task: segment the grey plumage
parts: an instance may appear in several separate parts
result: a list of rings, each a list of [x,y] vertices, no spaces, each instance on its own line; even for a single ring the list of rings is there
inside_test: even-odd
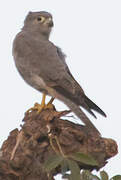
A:
[[[24,26],[21,31],[16,37],[13,44],[13,54],[16,66],[19,72],[27,83],[39,91],[40,91],[54,97],[59,99],[65,103],[85,124],[93,129],[98,132],[98,131],[85,114],[81,110],[80,106],[84,107],[85,109],[95,117],[96,117],[92,111],[93,110],[97,111],[104,116],[106,116],[104,112],[86,96],[83,90],[74,78],[69,69],[67,65],[65,60],[65,56],[61,49],[56,46],[51,42],[49,40],[49,36],[53,25],[52,14],[42,11],[40,12],[30,12],[27,16],[24,22]]]

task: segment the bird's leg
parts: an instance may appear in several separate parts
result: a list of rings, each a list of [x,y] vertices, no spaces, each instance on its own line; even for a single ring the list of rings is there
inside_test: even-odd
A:
[[[52,97],[45,107],[45,109],[53,109],[54,108],[53,104],[52,104],[55,98]]]
[[[35,103],[35,104],[33,108],[35,109],[33,110],[37,110],[37,113],[39,113],[45,108],[46,104],[45,105],[46,94],[43,93],[41,104]]]
[[[43,93],[41,104],[36,103],[35,102],[34,107],[31,108],[26,111],[26,113],[28,113],[34,110],[37,110],[38,114],[39,113],[44,109],[45,105],[46,94]]]
[[[28,113],[33,110],[37,110],[37,113],[40,113],[42,110],[47,109],[53,109],[54,108],[52,104],[52,103],[54,100],[53,96],[50,101],[46,104],[45,105],[46,94],[43,94],[43,95],[42,99],[41,104],[35,103],[34,107],[30,108],[26,113]]]
[[[55,98],[52,97],[48,103],[47,105],[52,104]]]
[[[35,103],[34,108],[37,109],[38,114],[39,113],[44,109],[53,109],[54,107],[52,103],[54,100],[53,96],[47,104],[45,104],[46,95],[44,93],[43,95],[41,104]]]

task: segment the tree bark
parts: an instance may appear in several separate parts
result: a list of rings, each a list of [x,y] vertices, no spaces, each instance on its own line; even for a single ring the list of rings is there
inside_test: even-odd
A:
[[[0,156],[0,180],[48,180],[48,175],[44,168],[43,164],[48,158],[48,157],[57,153],[61,153],[55,139],[56,136],[61,147],[63,153],[68,156],[76,152],[81,152],[85,154],[90,155],[98,162],[98,166],[94,166],[79,164],[80,169],[87,169],[91,170],[95,169],[98,170],[106,164],[108,159],[116,155],[117,153],[117,145],[115,141],[111,139],[104,138],[98,135],[86,126],[75,124],[67,120],[62,120],[60,116],[66,115],[69,111],[58,112],[54,109],[47,109],[38,114],[34,109],[31,113],[26,113],[24,119],[23,118],[24,123],[21,127],[21,130],[16,129],[11,132],[7,140],[5,140],[2,146]],[[61,173],[61,168],[59,167],[54,170],[52,176]],[[15,150],[15,153],[11,156],[13,149]],[[16,141],[18,144],[15,149]],[[53,147],[50,142],[51,138]]]

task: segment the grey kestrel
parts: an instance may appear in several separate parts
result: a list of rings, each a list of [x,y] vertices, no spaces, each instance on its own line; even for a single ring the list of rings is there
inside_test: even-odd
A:
[[[99,133],[95,126],[91,122],[81,109],[81,107],[85,108],[89,113],[96,117],[92,111],[92,110],[96,111],[102,115],[106,117],[105,113],[94,103],[86,96],[83,90],[78,83],[74,78],[69,69],[65,61],[65,56],[61,49],[52,43],[49,39],[50,33],[53,26],[53,22],[52,15],[47,12],[42,11],[38,12],[30,12],[25,19],[23,28],[17,35],[13,43],[13,54],[16,66],[19,72],[23,78],[28,84],[36,89],[41,92],[45,94],[43,97],[43,105],[45,100],[45,95],[49,95],[54,98],[56,98],[62,101],[83,121],[85,125],[94,130],[94,131]]]

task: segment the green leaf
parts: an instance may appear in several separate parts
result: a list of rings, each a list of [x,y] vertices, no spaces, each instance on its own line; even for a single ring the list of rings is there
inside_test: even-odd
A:
[[[62,176],[62,179],[66,179],[70,180],[71,176],[70,178],[70,174],[66,174]]]
[[[69,171],[70,169],[71,173],[71,176],[70,174],[69,180],[80,180],[80,169],[78,165],[75,161],[71,160],[68,160]]]
[[[109,176],[108,175],[105,171],[102,171],[100,172],[101,180],[109,180]]]
[[[113,177],[112,176],[111,180],[121,180],[121,175],[117,175]]]
[[[81,161],[80,162],[88,165],[97,166],[98,164],[96,160],[92,157],[88,155],[78,152],[76,153],[72,155],[71,154],[71,158],[77,161]]]
[[[61,172],[63,176],[64,176],[69,169],[68,162],[68,160],[66,159],[64,159],[61,164]]]
[[[81,179],[84,180],[82,179],[87,180],[91,180],[90,175],[91,175],[90,171],[86,170],[83,170],[81,174]]]
[[[84,180],[100,180],[100,178],[95,175],[93,175],[90,171],[86,170],[83,170],[81,174],[81,179]]]
[[[54,156],[50,156],[46,161],[44,164],[44,166],[46,171],[49,172],[54,169],[58,166],[60,165],[63,160],[63,157],[60,155],[52,155]]]
[[[91,175],[92,179],[93,180],[101,180],[98,176],[94,175]]]

